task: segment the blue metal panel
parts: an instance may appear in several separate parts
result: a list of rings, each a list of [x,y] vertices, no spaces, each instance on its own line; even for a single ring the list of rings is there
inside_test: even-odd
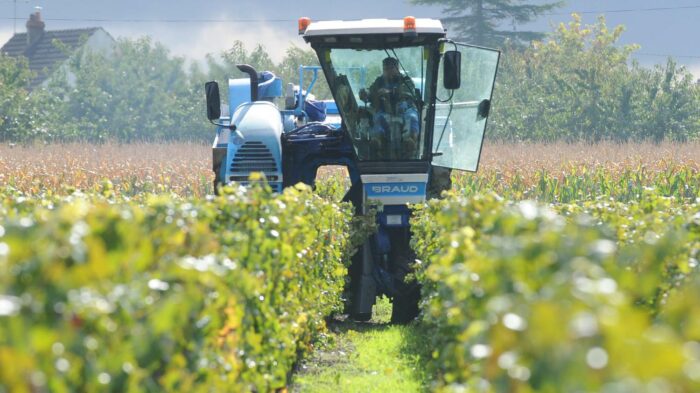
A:
[[[282,79],[275,77],[259,84],[259,98],[263,100],[270,100],[277,97],[281,97],[283,94]]]
[[[251,101],[250,88],[250,78],[241,78],[239,79],[229,79],[229,105],[231,113],[234,113],[236,109],[240,105]],[[270,100],[283,95],[282,80],[271,73],[269,74],[273,76],[262,82],[258,83],[258,96],[260,100]]]
[[[222,165],[222,178],[225,183],[235,181],[247,185],[247,180],[252,172],[261,172],[266,176],[271,187],[276,191],[281,191],[283,182],[282,165],[281,136],[283,132],[281,119],[277,109],[272,103],[261,101],[242,104],[233,113],[232,120],[243,137],[238,140],[234,137],[228,144],[225,165]]]
[[[240,79],[229,79],[229,104],[230,112],[234,113],[235,111],[241,104],[246,103],[251,101],[250,88],[250,78],[242,78]]]
[[[221,167],[220,172],[221,170],[220,178],[223,179],[223,184],[228,184],[230,181],[230,169],[231,165],[230,164],[237,151],[240,146],[233,143],[228,143],[226,156]]]
[[[339,111],[336,102],[333,100],[325,100],[326,106],[326,113],[329,114],[339,114]]]

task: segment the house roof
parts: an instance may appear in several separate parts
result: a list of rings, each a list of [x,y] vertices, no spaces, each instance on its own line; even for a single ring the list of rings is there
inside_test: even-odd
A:
[[[9,56],[16,57],[25,56],[28,60],[30,71],[35,72],[35,76],[30,83],[29,90],[33,89],[45,81],[51,73],[61,64],[65,61],[85,42],[83,36],[88,38],[102,28],[83,28],[66,30],[44,31],[39,39],[32,45],[28,45],[27,33],[16,33],[0,50],[1,52]],[[65,48],[65,50],[54,44],[54,40],[60,41]]]

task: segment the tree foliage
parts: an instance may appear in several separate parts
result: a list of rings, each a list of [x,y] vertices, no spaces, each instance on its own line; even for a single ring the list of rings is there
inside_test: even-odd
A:
[[[195,139],[203,136],[205,120],[201,110],[203,104],[199,91],[185,71],[184,59],[171,56],[164,46],[145,38],[136,40],[118,40],[113,54],[107,56],[96,53],[86,52],[72,58],[69,70],[74,78],[59,78],[47,90],[53,97],[56,121],[51,123],[54,135],[66,138],[84,138],[97,141],[111,139],[125,141],[171,139]]]
[[[47,85],[29,93],[27,87],[32,75],[24,58],[17,59],[4,56],[0,58],[0,140],[18,142],[37,140],[50,141],[84,140],[94,142],[113,140],[123,142],[163,140],[209,140],[213,133],[205,118],[203,84],[207,80],[217,80],[224,83],[230,78],[247,77],[234,67],[238,64],[250,64],[259,71],[272,70],[286,82],[299,83],[299,65],[319,65],[313,51],[293,46],[287,49],[285,56],[279,63],[275,63],[264,47],[259,45],[249,52],[241,41],[236,41],[229,50],[207,56],[205,68],[196,63],[188,67],[184,58],[173,56],[166,47],[147,38],[118,40],[111,54],[93,52],[86,48],[70,58],[69,63],[54,74]],[[314,91],[319,97],[330,98],[330,93],[321,72]],[[310,83],[310,74],[306,74],[305,87]]]
[[[193,140],[208,141],[214,132],[205,119],[203,82],[215,79],[224,85],[229,78],[248,77],[236,69],[237,64],[250,64],[259,71],[271,70],[286,83],[299,84],[299,65],[319,65],[315,53],[309,48],[291,46],[278,61],[260,44],[249,51],[240,40],[221,53],[208,55],[204,64],[194,63],[190,65],[182,58],[174,56],[163,46],[148,39],[117,41],[115,51],[110,55],[85,51],[71,58],[69,65],[53,76],[49,85],[29,93],[26,87],[32,75],[25,61],[0,56],[0,140],[13,142],[82,140],[95,141]],[[633,62],[631,56],[638,46],[618,44],[624,27],[609,28],[602,17],[594,24],[584,25],[575,14],[571,23],[559,25],[544,41],[535,41],[526,48],[515,45],[506,45],[499,70],[487,135],[490,139],[504,140],[565,141],[694,140],[700,136],[700,89],[689,72],[670,59],[665,65],[648,68]],[[333,98],[321,72],[312,93],[319,99]],[[303,84],[306,89],[311,81],[311,73],[306,72]]]
[[[454,29],[453,38],[479,45],[495,47],[500,47],[507,41],[518,43],[526,43],[532,40],[541,38],[543,34],[538,32],[514,30],[516,25],[526,23],[536,19],[539,15],[562,5],[562,1],[534,4],[530,1],[520,0],[411,0],[414,4],[437,5],[443,5],[443,11],[447,16],[441,20]],[[503,24],[510,21],[513,27],[512,31],[502,29]]]
[[[29,98],[27,88],[32,75],[28,67],[26,59],[16,59],[0,53],[0,140],[5,141],[11,141],[20,139],[24,136],[25,130],[31,129],[31,119],[27,112],[29,109],[27,103]]]
[[[630,56],[639,47],[635,45],[618,46],[618,41],[625,27],[608,28],[604,17],[600,17],[594,25],[583,25],[579,16],[575,15],[568,25],[561,23],[546,41],[537,41],[524,51],[512,48],[505,49],[494,98],[494,109],[488,133],[496,139],[552,141],[561,139],[594,141],[605,140],[685,140],[697,138],[700,131],[700,92],[689,72],[669,58],[667,65],[647,69],[630,60]]]

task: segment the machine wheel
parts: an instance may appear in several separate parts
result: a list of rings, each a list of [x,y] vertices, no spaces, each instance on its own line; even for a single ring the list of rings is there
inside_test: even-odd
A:
[[[373,314],[369,313],[355,313],[351,315],[351,319],[354,321],[359,322],[366,322],[370,320]]]
[[[397,252],[394,256],[394,269],[393,275],[396,292],[393,299],[391,322],[398,324],[405,324],[410,322],[418,316],[419,312],[419,304],[421,292],[419,283],[415,280],[406,282],[406,277],[412,270],[412,265],[415,260],[415,255],[408,244],[404,247],[399,247],[400,252]]]
[[[417,317],[419,313],[420,287],[416,284],[412,290],[406,293],[395,296],[393,301],[392,310],[391,323],[396,324],[406,324],[412,321]]]
[[[417,282],[414,281],[410,282],[402,282],[400,287],[397,284],[397,292],[393,299],[391,321],[391,323],[398,324],[405,324],[414,320],[419,314],[419,304],[421,293],[420,286]]]
[[[353,302],[356,301],[357,295],[357,291],[361,291],[360,284],[362,276],[362,252],[358,251],[352,256],[351,265],[349,266],[348,273],[349,279],[346,283],[345,291],[344,295],[346,299],[344,311],[348,315],[351,320],[358,322],[366,322],[370,320],[372,316],[372,312],[358,312]]]

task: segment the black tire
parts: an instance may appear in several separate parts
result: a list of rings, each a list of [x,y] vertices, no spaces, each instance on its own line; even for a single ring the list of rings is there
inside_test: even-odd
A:
[[[358,291],[361,291],[360,283],[362,279],[362,250],[358,250],[351,258],[351,263],[348,269],[348,278],[345,283],[344,294],[345,299],[344,306],[344,313],[347,314],[350,320],[358,322],[368,322],[372,317],[372,312],[358,312],[354,302],[357,302]]]
[[[407,275],[413,271],[412,267],[415,261],[415,254],[411,249],[408,235],[404,233],[397,233],[391,242],[397,246],[391,256],[393,264],[393,268],[392,275],[396,292],[393,297],[391,322],[397,324],[405,324],[414,320],[419,315],[419,304],[421,292],[419,283],[416,280],[406,281]]]
[[[352,320],[358,322],[366,322],[372,319],[372,313],[354,313],[350,316]]]
[[[396,324],[406,324],[412,322],[419,314],[420,287],[416,284],[406,293],[400,294],[394,297],[392,308],[391,323]]]

